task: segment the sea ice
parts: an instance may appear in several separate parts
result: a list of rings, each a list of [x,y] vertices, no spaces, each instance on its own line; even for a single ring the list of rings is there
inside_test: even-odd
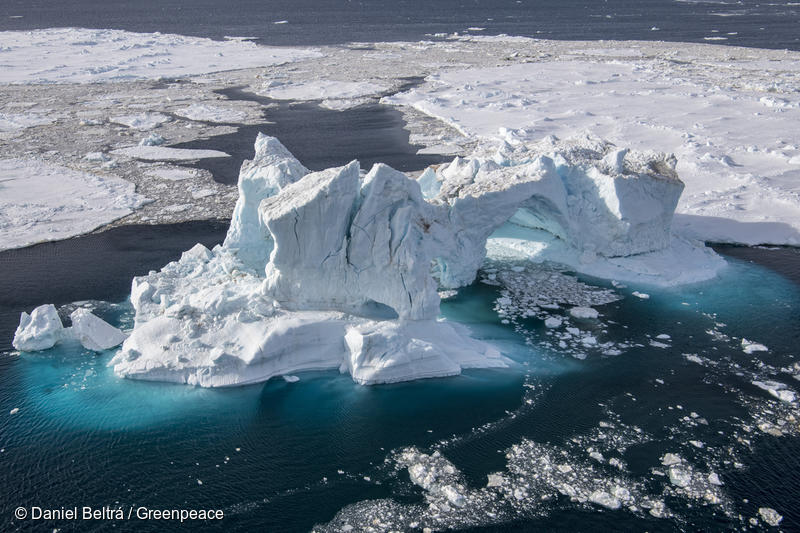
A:
[[[0,32],[0,50],[2,50],[4,67],[0,73],[0,83],[65,83],[144,79],[154,79],[165,76],[178,77],[236,69],[263,67],[321,55],[318,51],[307,49],[266,47],[245,41],[218,41],[198,37],[156,33],[136,33],[120,30],[68,28],[53,28],[28,31],[12,31]]]
[[[570,315],[576,318],[583,319],[593,319],[598,318],[599,314],[598,311],[590,307],[572,307],[569,311]]]
[[[62,239],[88,232],[131,213],[150,200],[136,192],[133,184],[120,178],[86,173],[30,158],[18,159],[0,159],[0,250],[21,247],[41,242]]]
[[[769,525],[773,527],[779,526],[783,519],[783,516],[773,509],[768,507],[762,507],[758,509],[759,516]]]

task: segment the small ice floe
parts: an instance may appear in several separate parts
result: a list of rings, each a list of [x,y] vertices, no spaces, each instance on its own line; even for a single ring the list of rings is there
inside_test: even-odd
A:
[[[91,152],[84,155],[84,160],[92,162],[101,162],[99,163],[110,161],[111,157],[107,154],[102,152]]]
[[[110,118],[110,122],[126,126],[134,130],[144,131],[153,129],[170,120],[169,116],[159,113],[141,113],[141,114],[118,116]]]
[[[641,299],[649,299],[650,297],[650,295],[646,293],[644,293],[637,291],[633,291],[632,294],[634,296]]]
[[[300,379],[300,378],[296,376],[292,375],[282,375],[283,379],[288,383],[295,383],[301,380]]]
[[[758,380],[752,382],[752,384],[768,392],[774,397],[784,402],[791,403],[796,400],[796,393],[790,389],[783,383],[774,381],[756,381]]]
[[[671,338],[671,336],[667,334],[660,334],[656,336],[656,339],[665,340],[670,340]]]
[[[544,322],[546,327],[549,328],[557,328],[561,326],[562,324],[562,319],[558,317],[552,316],[547,318],[546,318]]]
[[[196,480],[198,485],[203,485],[203,484],[202,480],[198,479]]]
[[[590,307],[576,306],[578,307],[572,307],[569,311],[570,315],[576,318],[583,319],[596,319],[599,315],[598,311]]]
[[[742,348],[745,353],[750,354],[757,352],[765,352],[769,350],[765,345],[742,338],[741,343]]]
[[[668,348],[671,346],[668,344],[653,340],[650,340],[649,345],[650,343],[650,346],[663,349]]]
[[[777,527],[781,522],[783,520],[783,516],[778,513],[774,509],[767,507],[762,507],[758,509],[759,516],[769,525],[773,527]]]
[[[9,413],[10,415],[14,415],[18,413],[19,413],[19,408],[12,408]]]
[[[159,134],[154,132],[144,138],[139,142],[139,146],[158,146],[162,145],[167,141],[164,137]]]

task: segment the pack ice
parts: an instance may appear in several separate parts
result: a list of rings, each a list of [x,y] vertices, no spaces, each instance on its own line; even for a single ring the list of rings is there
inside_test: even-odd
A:
[[[307,370],[338,369],[364,385],[459,374],[463,368],[508,366],[509,361],[490,345],[471,338],[466,327],[439,318],[439,289],[472,284],[486,253],[486,242],[494,230],[507,223],[549,231],[580,253],[615,255],[645,254],[670,246],[670,220],[683,186],[674,171],[674,159],[663,155],[628,152],[592,139],[564,142],[551,139],[543,146],[512,150],[502,146],[488,157],[480,155],[429,170],[416,181],[380,163],[363,175],[357,161],[342,167],[310,173],[276,138],[258,135],[254,160],[244,162],[239,178],[239,197],[225,243],[210,250],[199,244],[160,271],[133,279],[131,300],[136,313],[134,330],[110,363],[118,375],[138,379],[171,381],[211,387],[245,384]]]

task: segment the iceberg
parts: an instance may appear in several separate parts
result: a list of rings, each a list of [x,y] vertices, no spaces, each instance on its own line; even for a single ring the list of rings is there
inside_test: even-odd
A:
[[[15,349],[28,352],[45,350],[53,347],[63,337],[63,326],[56,309],[51,303],[35,308],[30,315],[25,312],[21,313],[20,322],[13,340],[13,345]]]
[[[35,308],[29,316],[26,312],[21,313],[20,323],[15,333],[13,344],[15,349],[26,352],[44,351],[51,348],[62,341],[75,340],[79,341],[83,347],[89,350],[98,352],[118,346],[125,340],[126,334],[85,309],[80,308],[75,310],[70,316],[73,326],[65,329],[54,305],[46,304]]]
[[[642,255],[671,247],[669,223],[683,186],[674,171],[674,158],[661,154],[617,150],[613,145],[589,138],[563,142],[550,138],[535,146],[503,146],[426,171],[417,181],[381,163],[363,173],[358,162],[310,173],[277,139],[259,134],[255,144],[255,159],[244,162],[239,178],[239,196],[225,242],[211,250],[199,244],[162,269],[133,279],[130,299],[135,310],[135,328],[110,363],[118,375],[129,378],[177,382],[208,387],[240,385],[309,370],[337,369],[364,385],[457,375],[465,368],[506,368],[511,362],[491,345],[471,338],[467,327],[439,318],[439,291],[472,284],[486,255],[487,241],[494,231],[506,224],[549,232],[579,253],[613,257]]]

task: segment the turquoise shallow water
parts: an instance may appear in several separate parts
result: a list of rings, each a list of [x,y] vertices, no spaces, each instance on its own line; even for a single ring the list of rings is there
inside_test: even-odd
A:
[[[392,459],[393,451],[412,445],[427,453],[436,450],[452,462],[472,489],[484,487],[489,473],[506,471],[508,449],[526,440],[548,447],[578,469],[594,464],[585,452],[588,441],[623,461],[623,468],[595,465],[597,476],[623,475],[649,496],[662,498],[674,516],[658,519],[645,512],[609,509],[559,496],[541,501],[537,494],[508,507],[500,517],[464,520],[457,512],[444,518],[450,527],[491,531],[542,530],[711,530],[744,529],[760,507],[772,507],[782,514],[784,530],[800,529],[800,448],[796,426],[785,421],[798,406],[777,400],[751,382],[770,378],[798,390],[791,373],[800,336],[800,285],[759,265],[733,258],[717,280],[667,291],[642,286],[618,289],[623,300],[599,307],[602,322],[581,324],[600,340],[629,345],[620,356],[590,352],[585,360],[574,359],[568,350],[525,344],[523,339],[551,340],[539,319],[523,320],[516,331],[491,309],[500,289],[478,283],[442,304],[443,316],[470,325],[477,336],[494,342],[516,361],[511,369],[466,371],[464,376],[366,388],[335,372],[301,374],[298,384],[280,379],[248,387],[214,390],[118,379],[105,365],[112,353],[95,355],[71,344],[36,354],[0,354],[0,470],[3,474],[0,520],[2,531],[52,530],[107,531],[111,522],[37,521],[11,519],[16,507],[129,506],[223,509],[224,520],[192,525],[224,531],[305,531],[328,522],[353,503],[384,498],[411,509],[424,507],[425,494]],[[659,458],[666,452],[677,453],[699,471],[719,473],[722,502],[714,505],[688,496],[652,469],[666,471]],[[177,522],[115,521],[116,530],[182,530]],[[99,306],[97,312],[118,325],[130,325],[130,309],[124,304]],[[766,344],[770,351],[747,354],[741,349],[741,337]],[[658,348],[649,343],[658,333],[671,336]],[[766,434],[766,422],[782,429],[783,437]],[[633,289],[650,294],[647,301],[631,296]],[[642,431],[634,439],[624,427]]]

